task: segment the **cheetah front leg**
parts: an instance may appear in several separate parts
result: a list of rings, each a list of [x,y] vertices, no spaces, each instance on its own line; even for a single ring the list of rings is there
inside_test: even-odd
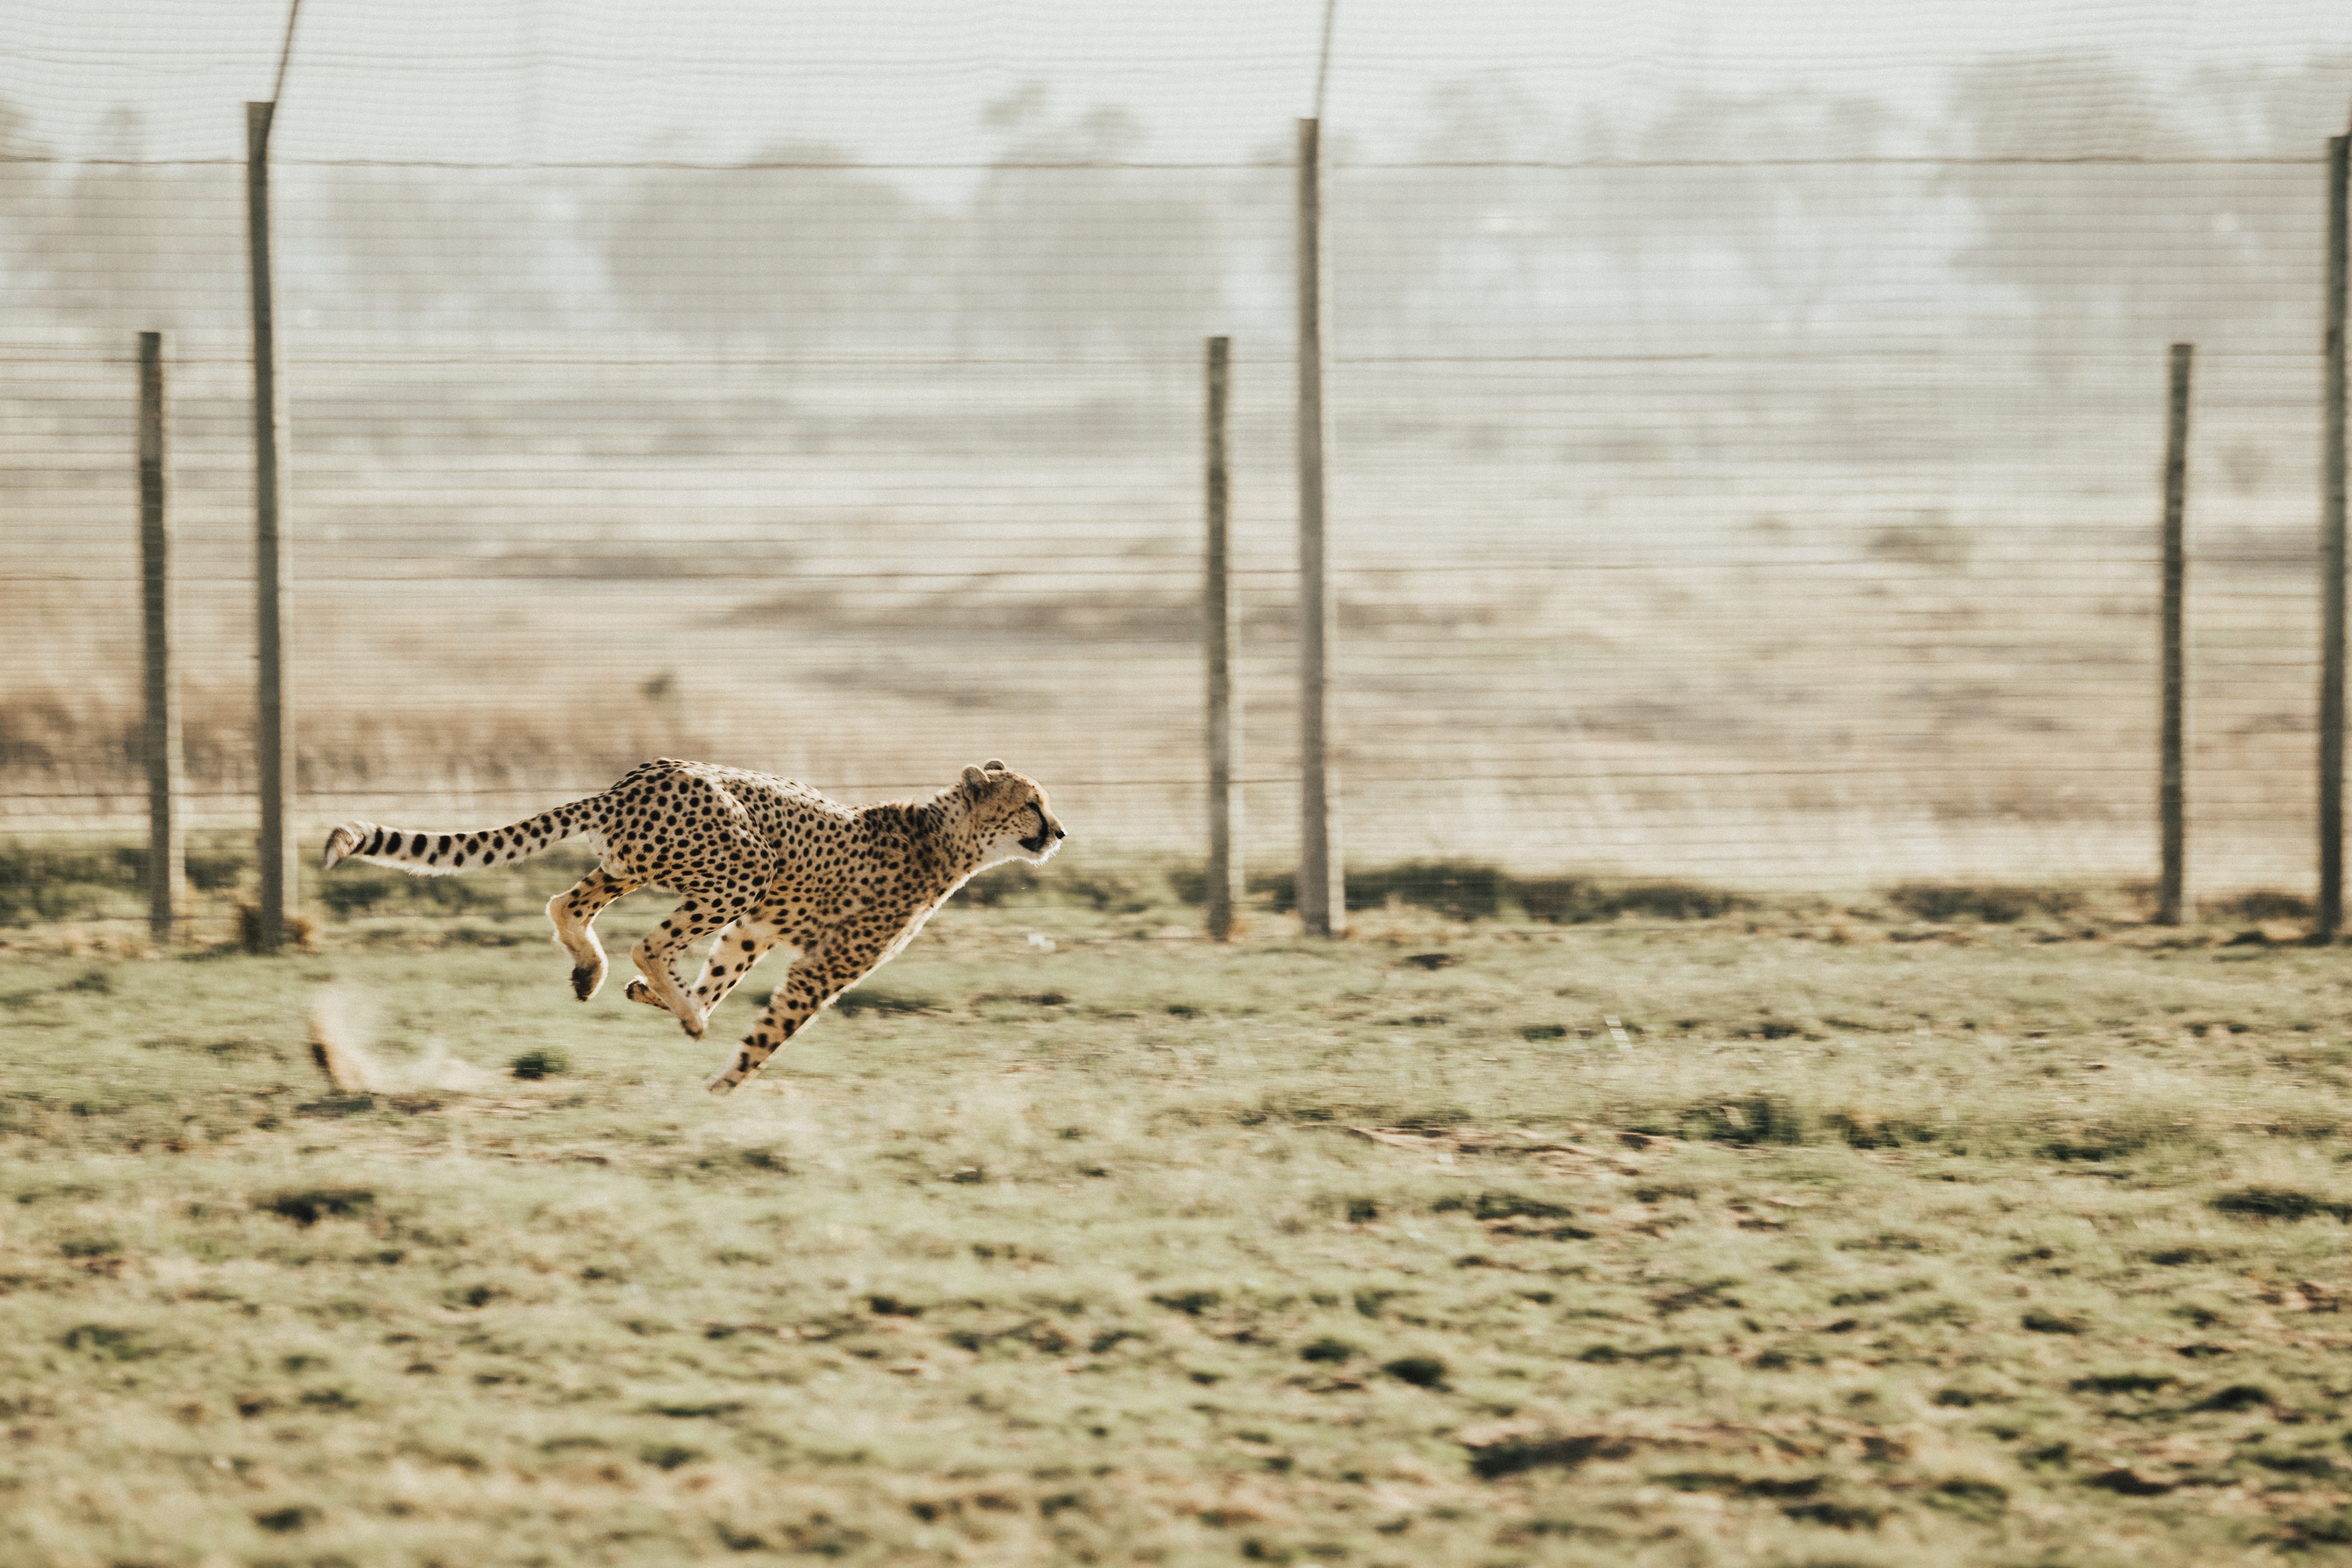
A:
[[[772,994],[753,1027],[730,1055],[726,1066],[705,1082],[705,1089],[715,1097],[724,1097],[734,1090],[783,1045],[803,1030],[823,1008],[874,966],[872,963],[857,963],[820,950],[808,952],[795,963]]]
[[[610,903],[645,885],[643,879],[617,877],[600,866],[571,889],[551,898],[545,908],[555,928],[555,941],[573,960],[572,981],[576,996],[584,1003],[596,994],[607,973],[607,958],[593,928],[593,921]]]

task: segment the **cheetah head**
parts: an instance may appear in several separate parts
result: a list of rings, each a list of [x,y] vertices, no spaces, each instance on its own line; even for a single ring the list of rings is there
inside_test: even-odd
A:
[[[965,767],[961,786],[970,804],[970,824],[983,844],[986,861],[991,864],[1017,858],[1040,865],[1052,857],[1066,833],[1053,814],[1044,788],[1034,780],[1007,769],[1003,762],[992,759],[981,767]]]

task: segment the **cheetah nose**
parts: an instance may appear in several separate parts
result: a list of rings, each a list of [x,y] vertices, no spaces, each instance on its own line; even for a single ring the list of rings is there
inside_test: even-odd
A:
[[[1066,830],[1056,826],[1054,835],[1056,840],[1067,837]]]

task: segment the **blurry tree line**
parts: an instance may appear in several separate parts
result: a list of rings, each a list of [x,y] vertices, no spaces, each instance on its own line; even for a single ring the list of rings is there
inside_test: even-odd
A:
[[[1500,71],[1434,91],[1416,125],[1335,140],[1330,205],[1339,329],[1358,343],[1757,327],[1797,334],[1916,315],[1984,314],[2049,338],[2121,333],[2215,339],[2307,333],[2316,301],[2321,189],[2316,168],[2225,161],[2316,157],[2352,102],[2352,54],[2287,68],[2210,68],[2165,90],[2112,59],[2087,56],[1997,58],[1963,69],[1930,109],[1803,88],[1738,95],[1690,89],[1639,117],[1539,100]],[[698,337],[748,335],[801,348],[886,344],[1158,353],[1210,330],[1283,331],[1290,294],[1288,128],[1264,143],[1262,168],[1143,169],[1145,130],[1118,107],[1062,110],[1034,89],[992,107],[980,128],[991,163],[959,200],[921,200],[890,172],[823,144],[775,144],[741,166],[520,171],[289,165],[279,173],[281,281],[295,322],[371,330],[636,330]],[[19,318],[108,327],[228,327],[243,321],[242,174],[235,166],[151,161],[135,115],[117,111],[92,159],[52,161],[26,117],[0,102],[0,286]]]

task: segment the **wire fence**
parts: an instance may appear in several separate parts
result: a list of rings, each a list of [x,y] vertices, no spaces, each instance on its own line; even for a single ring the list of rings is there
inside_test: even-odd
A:
[[[2166,346],[2199,345],[2189,464],[2189,824],[2193,889],[2308,888],[2315,862],[2324,146],[2352,102],[2352,53],[2151,91],[2111,61],[1988,60],[1959,71],[1934,116],[1806,87],[1673,97],[1610,129],[1465,97],[1410,149],[1342,136],[1328,173],[1337,778],[1349,860],[1450,857],[1767,887],[1840,888],[1927,877],[2154,877]],[[1244,854],[1278,863],[1297,851],[1290,174],[1278,154],[1152,162],[1131,114],[1013,95],[933,159],[866,161],[812,142],[734,160],[280,156],[277,196],[300,818],[484,826],[593,789],[650,754],[688,755],[791,775],[852,800],[930,790],[992,755],[1045,780],[1080,842],[1198,851],[1206,825],[1201,630],[1202,337],[1232,334]],[[32,116],[0,114],[0,417],[11,657],[0,665],[0,830],[131,833],[142,824],[135,332],[165,331],[189,798],[197,825],[253,821],[253,505],[241,164],[216,155],[50,146]]]

